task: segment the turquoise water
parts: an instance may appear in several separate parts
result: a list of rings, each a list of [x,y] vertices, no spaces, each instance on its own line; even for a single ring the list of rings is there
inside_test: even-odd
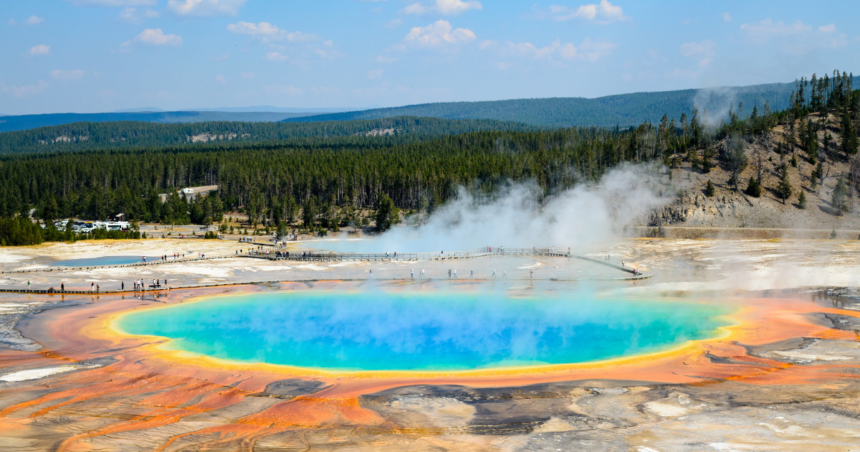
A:
[[[498,293],[277,292],[262,294],[243,294],[131,313],[121,318],[118,327],[129,334],[164,336],[173,340],[171,347],[223,359],[335,370],[458,370],[586,362],[662,350],[686,341],[714,337],[718,326],[728,325],[727,319],[719,317],[730,312],[728,308],[706,304],[654,301],[607,299],[575,294],[563,297],[512,298]]]
[[[109,265],[122,265],[143,262],[143,256],[105,256],[103,257],[77,259],[61,261],[54,263],[54,265],[68,267],[104,266]],[[161,258],[147,256],[147,262],[154,262]]]

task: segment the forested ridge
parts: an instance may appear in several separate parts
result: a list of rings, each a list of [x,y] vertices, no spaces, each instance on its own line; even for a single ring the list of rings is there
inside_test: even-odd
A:
[[[538,128],[520,123],[469,119],[454,120],[434,118],[396,117],[367,120],[309,123],[251,122],[211,122],[168,124],[129,121],[111,122],[82,122],[23,131],[0,133],[0,155],[99,149],[152,148],[181,145],[200,146],[213,142],[224,143],[278,142],[308,138],[347,137],[355,136],[357,140],[368,134],[395,137],[384,142],[400,142],[396,137],[408,136],[409,138],[456,134],[482,130],[533,130]]]
[[[789,96],[789,108],[772,112],[769,103],[751,106],[739,104],[729,109],[727,120],[714,128],[704,124],[698,110],[677,119],[665,115],[656,123],[645,122],[634,128],[576,128],[523,131],[477,131],[418,140],[350,135],[335,138],[311,137],[274,143],[226,143],[147,149],[117,149],[0,156],[0,217],[25,219],[35,207],[35,216],[47,220],[72,217],[101,220],[122,213],[131,220],[168,223],[209,223],[218,220],[224,211],[242,208],[254,224],[281,225],[303,224],[307,228],[332,228],[357,222],[356,210],[374,208],[385,213],[384,224],[392,224],[398,209],[429,211],[456,195],[457,187],[489,193],[512,181],[534,181],[539,188],[536,201],[578,184],[595,181],[618,164],[658,161],[671,168],[681,161],[693,162],[693,168],[706,174],[717,164],[736,176],[749,164],[744,145],[766,137],[778,123],[788,130],[786,153],[805,153],[808,160],[855,159],[860,129],[860,90],[853,90],[852,79],[845,73],[829,78],[801,79]],[[176,193],[179,188],[202,185],[220,185],[217,192],[191,203]],[[832,150],[819,155],[817,133],[822,127],[835,134]],[[814,121],[811,115],[838,118],[829,122]],[[853,178],[843,188],[859,184],[860,178]],[[163,204],[159,194],[170,195]],[[734,187],[741,189],[735,176]],[[779,188],[789,194],[790,187]]]
[[[717,123],[727,115],[727,105],[743,103],[748,106],[757,105],[761,108],[767,102],[774,111],[788,109],[790,93],[797,89],[795,83],[774,83],[742,87],[731,87],[623,94],[594,98],[564,98],[522,99],[491,101],[434,103],[388,108],[287,118],[284,122],[341,121],[406,115],[455,119],[474,118],[514,121],[545,127],[593,126],[612,127],[618,125],[622,127],[637,126],[644,122],[657,123],[663,115],[678,118],[683,114],[690,115],[696,107],[701,117],[711,116],[710,120]]]

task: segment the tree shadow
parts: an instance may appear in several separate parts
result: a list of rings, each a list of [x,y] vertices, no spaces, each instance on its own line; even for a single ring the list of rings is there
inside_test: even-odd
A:
[[[836,209],[830,205],[826,204],[819,204],[818,207],[822,212],[835,216],[841,216],[841,212]]]

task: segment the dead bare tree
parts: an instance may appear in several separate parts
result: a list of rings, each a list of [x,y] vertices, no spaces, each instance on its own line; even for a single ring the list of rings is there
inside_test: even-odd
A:
[[[819,154],[819,157],[821,161],[822,169],[822,174],[819,175],[820,179],[820,184],[818,192],[819,197],[820,197],[822,189],[829,174],[830,167],[828,164],[829,152],[831,137],[828,131],[825,131],[825,140],[824,138],[822,149]],[[825,174],[824,170],[826,170],[826,174]]]
[[[771,143],[771,136],[769,131],[764,131],[756,141],[753,151],[753,157],[756,173],[757,180],[761,184],[763,183],[764,167],[764,163],[765,157],[769,154]]]

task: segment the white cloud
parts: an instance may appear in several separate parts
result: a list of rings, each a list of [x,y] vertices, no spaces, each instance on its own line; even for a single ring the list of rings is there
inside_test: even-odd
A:
[[[824,25],[815,29],[799,20],[790,25],[781,21],[775,22],[768,18],[759,22],[740,25],[740,28],[753,43],[764,44],[774,40],[784,50],[797,55],[810,52],[817,48],[838,48],[847,45],[848,41],[847,34],[839,33],[833,24]]]
[[[28,53],[32,56],[42,55],[46,55],[50,54],[51,50],[50,46],[40,44],[29,49]]]
[[[48,84],[42,80],[40,80],[34,84],[17,87],[12,87],[8,89],[16,97],[26,97],[42,93],[48,88]]]
[[[792,35],[806,33],[812,30],[810,26],[805,24],[799,20],[794,23],[789,25],[781,21],[775,22],[768,18],[759,22],[740,25],[740,29],[746,33],[752,38],[756,40],[767,40],[775,37]]]
[[[157,0],[64,0],[69,1],[78,6],[102,6],[113,7],[136,6],[151,6],[157,4]]]
[[[215,81],[223,85],[225,85],[227,84],[227,80],[225,76],[223,75],[218,75],[215,77]]]
[[[613,4],[607,0],[601,0],[599,4],[590,4],[582,5],[576,8],[555,5],[549,7],[548,15],[554,20],[559,21],[564,21],[576,19],[584,20],[602,24],[606,24],[619,21],[629,20],[629,16],[625,16],[621,7]]]
[[[52,70],[51,73],[51,77],[57,80],[78,80],[82,78],[86,71],[80,70]]]
[[[8,24],[9,26],[13,26],[17,25],[17,21],[16,21],[13,19],[9,19]]]
[[[722,12],[722,17],[725,22],[729,22],[733,20],[731,13],[725,12],[723,14]]]
[[[372,80],[375,79],[379,79],[383,76],[384,69],[378,69],[376,70],[372,70],[367,72],[367,77]]]
[[[162,45],[177,46],[181,45],[183,41],[181,36],[169,34],[165,34],[161,29],[146,29],[135,37],[133,41],[136,42],[140,42],[152,45]],[[127,41],[122,45],[127,46],[131,45],[132,41]]]
[[[538,47],[533,44],[528,42],[516,43],[509,41],[505,43],[502,49],[505,54],[511,54],[519,56],[532,57],[536,59],[545,59],[553,61],[558,59],[571,61],[574,60],[582,60],[595,61],[609,54],[617,45],[607,41],[596,41],[586,38],[578,47],[571,43],[563,43],[557,39],[548,46]],[[496,43],[490,41],[484,48],[496,47]]]
[[[288,59],[288,56],[284,55],[279,52],[274,51],[272,52],[267,53],[266,58],[271,61],[284,61]]]
[[[405,14],[413,14],[418,15],[427,13],[431,9],[419,3],[415,3],[407,6],[401,11]]]
[[[24,24],[29,25],[36,25],[44,22],[44,18],[39,17],[35,15],[34,15],[30,17],[24,22]]]
[[[399,47],[404,50],[408,47],[421,47],[442,49],[468,43],[476,39],[475,33],[468,29],[463,28],[453,29],[449,22],[442,20],[436,22],[425,27],[413,27],[402,43]]]
[[[259,38],[264,42],[282,41],[295,42],[310,41],[318,39],[317,35],[300,32],[301,31],[288,32],[268,22],[264,22],[254,23],[241,21],[237,23],[227,25],[227,30],[234,34],[247,35]]]
[[[534,44],[528,42],[516,43],[509,41],[505,43],[506,52],[516,54],[523,56],[531,56],[535,58],[548,58],[557,55],[566,59],[576,58],[578,50],[572,43],[567,43],[563,44],[557,39],[549,46],[537,48]]]
[[[344,54],[336,50],[326,50],[318,48],[313,51],[321,58],[333,59],[338,58],[344,56]]]
[[[378,55],[375,59],[376,62],[381,63],[393,63],[398,61],[398,59],[397,58],[389,57],[381,55]]]
[[[401,11],[406,14],[414,14],[418,15],[430,13],[439,13],[445,15],[456,15],[469,10],[482,10],[482,5],[479,1],[469,0],[436,0],[435,4],[428,6],[422,3],[415,3],[408,6]]]
[[[387,22],[385,23],[386,28],[395,28],[401,25],[402,24],[402,20],[398,18]]]
[[[693,57],[700,58],[698,62],[700,66],[704,67],[710,64],[715,53],[714,48],[714,43],[707,39],[701,42],[691,42],[682,44],[679,49],[681,54],[686,57]]]
[[[274,85],[263,88],[267,93],[271,95],[287,95],[291,96],[300,95],[304,92],[299,88],[295,87],[291,85],[283,86],[285,85]]]
[[[230,55],[228,54],[224,54],[213,59],[218,62],[228,60],[230,57]]]
[[[236,15],[241,7],[248,0],[168,0],[167,8],[176,14],[186,16],[205,16],[228,15]]]
[[[242,72],[240,75],[242,78],[251,79],[255,78],[256,74],[253,72]]]
[[[141,11],[134,7],[125,7],[120,13],[118,17],[121,20],[129,23],[138,24],[142,23],[146,18],[155,18],[161,16],[158,11],[148,9],[144,11]]]
[[[580,45],[579,50],[580,54],[586,59],[590,61],[594,61],[607,55],[613,51],[617,46],[617,44],[607,41],[600,40],[598,42],[586,37]]]
[[[227,24],[227,30],[235,34],[241,34],[257,36],[270,36],[278,34],[281,30],[277,27],[267,22],[261,22],[257,24],[241,21],[235,24]]]
[[[492,40],[483,40],[478,46],[479,49],[482,50],[495,47],[499,44],[498,41]]]
[[[711,56],[714,54],[713,46],[714,48],[713,42],[709,40],[705,40],[698,43],[695,42],[685,43],[680,46],[680,51],[683,56],[696,56],[700,55]]]

